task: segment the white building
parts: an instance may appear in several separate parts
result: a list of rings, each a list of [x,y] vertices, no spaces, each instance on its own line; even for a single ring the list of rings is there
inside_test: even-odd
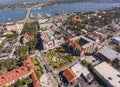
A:
[[[0,44],[1,44],[6,37],[0,37]]]
[[[49,30],[43,31],[40,33],[41,35],[43,48],[45,52],[46,51],[50,49],[52,49],[56,47],[58,47],[62,44],[64,43],[64,38],[60,35],[54,35],[54,31],[50,29]]]
[[[120,87],[120,72],[115,69],[107,63],[106,62],[102,62],[102,63],[94,67],[96,75],[105,83],[106,87]]]
[[[6,26],[7,30],[12,30],[16,31],[17,26],[18,28],[18,23],[14,22],[9,22],[11,23],[6,23],[5,28]]]
[[[48,21],[48,19],[40,19],[38,20],[39,24],[42,24]]]
[[[7,59],[9,58],[10,54],[11,53],[0,53],[0,60]]]
[[[82,75],[90,84],[92,82],[94,78],[92,74],[90,73],[86,67],[84,67],[81,63],[77,63],[70,68],[73,70],[77,77],[78,78]]]
[[[115,60],[115,59],[120,60],[120,53],[114,50],[108,46],[106,46],[102,47],[98,52],[98,55],[102,60],[111,61],[111,62]]]
[[[117,37],[113,39],[112,42],[113,43],[119,45],[120,45],[120,37]]]
[[[8,31],[14,31],[20,34],[23,28],[24,24],[20,24],[16,22],[9,22],[11,23],[6,23],[5,27],[7,30]]]

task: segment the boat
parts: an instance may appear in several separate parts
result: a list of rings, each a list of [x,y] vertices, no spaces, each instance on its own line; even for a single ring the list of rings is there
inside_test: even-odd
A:
[[[32,13],[31,12],[30,16],[32,19],[34,17]]]
[[[38,7],[38,10],[42,9],[40,8],[42,7]]]
[[[12,18],[8,18],[9,22],[11,19]]]
[[[51,17],[51,14],[47,13],[46,15],[47,17]]]

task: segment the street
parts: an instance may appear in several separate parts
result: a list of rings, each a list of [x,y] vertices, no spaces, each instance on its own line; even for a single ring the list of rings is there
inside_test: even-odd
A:
[[[48,75],[46,76],[49,76],[49,78],[51,81],[52,83],[53,81],[54,87],[56,87],[60,84],[59,77],[53,73],[51,68],[45,60],[44,58],[46,57],[42,56],[42,52],[41,51],[37,51],[36,56],[37,54],[37,59],[38,59],[40,63],[42,68],[43,68],[44,73]]]

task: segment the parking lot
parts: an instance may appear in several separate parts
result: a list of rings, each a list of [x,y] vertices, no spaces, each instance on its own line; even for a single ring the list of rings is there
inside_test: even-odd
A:
[[[41,85],[43,87],[54,87],[53,84],[50,79],[48,75],[47,74],[43,74],[40,79]]]

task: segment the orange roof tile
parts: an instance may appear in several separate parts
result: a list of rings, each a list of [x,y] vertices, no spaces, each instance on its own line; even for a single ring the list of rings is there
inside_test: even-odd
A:
[[[23,66],[19,67],[18,68],[8,72],[2,75],[0,75],[0,85],[4,85],[13,81],[14,79],[16,81],[17,80],[21,77],[31,72],[33,68],[32,62],[31,62],[30,58],[28,58],[23,61]]]
[[[73,85],[76,85],[78,81],[75,79],[74,79],[71,81]]]
[[[31,75],[32,76],[33,84],[34,87],[40,87],[40,84],[39,79],[38,81],[35,73],[34,71]]]
[[[81,46],[75,42],[68,40],[69,44],[77,49],[81,49]]]
[[[6,30],[3,32],[17,32],[14,30]]]
[[[26,58],[22,63],[23,63],[23,65],[29,68],[32,68],[33,70],[34,66],[30,58]]]
[[[82,22],[82,19],[80,18],[73,18],[73,21],[76,22]]]
[[[106,34],[99,33],[95,32],[90,33],[98,37],[103,39],[107,39],[108,35]]]
[[[63,74],[68,81],[69,81],[73,80],[76,76],[76,74],[69,68],[67,68],[63,73]]]
[[[43,43],[47,43],[47,40],[43,39],[43,41],[42,39]]]
[[[17,24],[16,22],[10,22],[12,23],[7,23],[6,26],[13,26]]]
[[[0,76],[0,84],[3,85],[13,81],[14,80],[18,80],[19,78],[20,77],[21,77],[30,72],[32,71],[27,68],[28,67],[23,66],[21,67],[20,67],[16,69],[6,73]]]
[[[30,40],[34,39],[34,36],[32,35],[28,35],[28,33],[25,33],[24,36],[25,39],[32,39]]]
[[[40,32],[41,37],[43,34],[43,32]]]

